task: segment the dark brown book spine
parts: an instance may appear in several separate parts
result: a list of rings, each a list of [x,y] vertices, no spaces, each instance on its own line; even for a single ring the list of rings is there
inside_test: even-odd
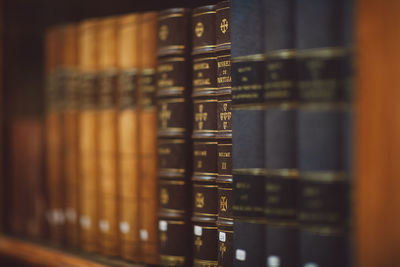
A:
[[[230,21],[229,19],[230,5],[229,1],[224,1],[217,4],[216,11],[216,31],[217,77],[217,129],[218,155],[217,159],[218,169],[217,183],[218,187],[218,219],[217,223],[218,227],[218,265],[226,267],[233,266],[233,228],[232,205],[232,125],[231,120],[232,116],[231,107],[232,98],[231,91],[231,84],[232,80],[231,75],[231,60]]]
[[[65,88],[64,126],[64,143],[63,141],[64,161],[65,189],[65,209],[66,231],[66,241],[69,246],[74,247],[78,247],[79,241],[78,237],[79,227],[78,221],[79,199],[79,147],[78,140],[79,136],[78,129],[79,118],[78,101],[77,73],[78,47],[78,29],[76,25],[71,24],[63,27],[63,39],[65,44],[62,52],[63,58],[63,80]]]
[[[193,209],[192,221],[193,225],[193,248],[194,266],[218,266],[218,232],[217,230],[218,202],[217,198],[218,194],[216,179],[218,174],[217,157],[217,97],[217,66],[215,29],[216,9],[214,5],[200,7],[193,10],[192,15],[192,41],[193,45],[192,56],[193,61],[192,68],[193,72],[192,76],[193,94],[192,92],[193,104],[193,132],[192,136],[193,144],[193,174],[192,178],[193,186],[193,197],[192,201]]]
[[[98,219],[98,144],[97,136],[98,128],[98,113],[97,109],[98,89],[98,61],[97,57],[98,49],[98,20],[91,19],[83,22],[80,26],[79,43],[80,92],[81,96],[79,122],[79,129],[80,185],[79,195],[80,199],[80,244],[82,248],[87,251],[94,251],[98,250],[98,229],[97,225]]]
[[[49,42],[51,42],[54,50],[49,51],[49,57],[53,57],[47,62],[50,64],[48,68],[49,81],[46,93],[47,103],[45,123],[46,145],[46,168],[47,186],[49,197],[49,208],[46,213],[49,225],[50,239],[56,243],[62,243],[65,223],[64,208],[64,181],[63,176],[64,174],[63,165],[63,97],[64,89],[62,65],[62,59],[60,51],[62,51],[64,45],[62,32],[60,27],[50,29],[47,37]]]
[[[118,224],[117,201],[118,178],[117,169],[117,127],[118,123],[117,104],[117,80],[118,76],[117,68],[117,19],[113,17],[109,17],[101,20],[99,24],[99,73],[98,130],[98,141],[99,179],[99,218],[98,223],[99,233],[99,244],[101,252],[106,255],[114,256],[118,255]]]
[[[158,264],[158,219],[157,215],[158,205],[157,182],[157,114],[155,96],[155,77],[157,37],[156,31],[157,23],[157,12],[148,12],[141,15],[140,24],[139,37],[141,51],[140,54],[140,67],[139,88],[138,86],[140,113],[139,119],[140,129],[140,142],[139,146],[140,160],[140,177],[139,226],[139,234],[141,242],[140,247],[141,262],[148,264]]]
[[[158,16],[158,44],[157,53],[158,57],[156,78],[157,82],[158,130],[158,168],[159,190],[159,228],[160,250],[160,264],[167,266],[192,266],[191,252],[192,240],[191,242],[192,232],[190,221],[191,185],[190,180],[192,167],[190,138],[192,117],[191,110],[190,55],[190,10],[182,8],[175,8],[161,11]]]
[[[139,231],[139,175],[140,171],[139,158],[139,119],[138,94],[137,90],[138,84],[139,62],[139,14],[130,14],[119,17],[118,40],[118,64],[120,73],[119,76],[119,96],[118,103],[119,107],[118,124],[118,149],[119,165],[118,169],[120,178],[118,191],[119,197],[118,203],[120,243],[120,253],[123,258],[134,261],[139,261],[140,246]]]

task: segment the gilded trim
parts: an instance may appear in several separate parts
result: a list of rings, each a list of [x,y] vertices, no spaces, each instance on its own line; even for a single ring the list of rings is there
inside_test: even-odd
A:
[[[158,60],[158,64],[166,62],[182,62],[186,61],[186,58],[184,57],[172,57],[170,58],[166,58],[164,59],[162,58]]]
[[[252,55],[240,56],[232,58],[231,61],[234,63],[246,62],[251,61],[264,61],[265,59],[265,55],[263,54],[254,54]]]
[[[159,21],[169,18],[179,17],[183,17],[185,15],[182,13],[173,13],[175,14],[170,14],[163,16],[158,17],[158,21]]]
[[[325,183],[347,182],[349,181],[349,174],[344,172],[340,172],[318,171],[311,171],[307,172],[300,172],[300,179],[308,181],[320,182]]]
[[[192,61],[195,62],[199,62],[207,60],[215,60],[218,58],[216,57],[208,57],[206,58],[197,58]]]
[[[182,144],[186,143],[186,140],[184,139],[162,139],[158,140],[158,143],[161,144]]]
[[[284,49],[280,50],[277,50],[268,52],[264,55],[266,55],[266,59],[268,60],[268,58],[280,58],[284,59],[295,58],[297,55],[297,51],[294,49]]]
[[[207,12],[197,13],[192,15],[192,17],[195,17],[208,14],[214,14],[217,12],[215,11],[205,11]]]
[[[232,171],[233,175],[261,175],[265,176],[267,174],[267,170],[266,169],[258,168],[242,168],[238,169],[233,169]]]

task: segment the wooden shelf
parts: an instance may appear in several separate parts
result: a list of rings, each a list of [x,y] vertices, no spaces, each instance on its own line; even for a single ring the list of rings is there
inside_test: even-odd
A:
[[[145,267],[145,265],[131,263],[118,259],[108,258],[100,255],[66,250],[63,250],[43,244],[27,241],[8,236],[0,235],[0,259],[8,260],[13,263],[18,263],[27,265],[48,267],[61,266],[79,267],[83,266],[88,267],[102,267],[109,266],[132,267]]]

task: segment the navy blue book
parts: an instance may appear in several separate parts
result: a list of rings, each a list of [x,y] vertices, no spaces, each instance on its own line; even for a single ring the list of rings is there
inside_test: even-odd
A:
[[[231,48],[232,66],[231,70],[232,80],[232,121],[233,205],[234,229],[234,266],[265,266],[266,261],[264,250],[264,231],[265,227],[264,214],[264,186],[265,174],[263,141],[264,137],[263,85],[264,65],[263,24],[262,20],[263,16],[262,0],[233,0],[231,7]]]
[[[299,189],[300,253],[300,265],[306,267],[343,267],[350,266],[349,231],[349,195],[351,170],[350,165],[351,109],[350,83],[351,77],[351,52],[349,48],[352,34],[351,19],[352,1],[344,0],[297,0],[296,10],[297,81],[300,103],[297,116],[297,154],[300,179]]]
[[[265,192],[264,215],[267,222],[265,230],[265,246],[267,266],[274,267],[288,267],[297,266],[298,262],[298,203],[297,194],[299,177],[297,168],[296,145],[296,124],[297,104],[295,34],[295,0],[264,0],[264,43],[265,59],[264,82],[264,142],[266,175],[264,188]]]

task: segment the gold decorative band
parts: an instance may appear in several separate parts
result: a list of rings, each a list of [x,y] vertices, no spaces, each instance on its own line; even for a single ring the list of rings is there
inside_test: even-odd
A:
[[[185,102],[185,99],[183,98],[174,98],[170,99],[167,99],[159,100],[159,103],[181,103]]]
[[[161,168],[158,170],[165,172],[174,172],[185,173],[185,169],[171,168]]]
[[[181,221],[169,220],[163,220],[165,221],[169,224],[182,225],[186,224],[185,223],[185,221]]]
[[[159,22],[161,20],[163,20],[168,18],[181,17],[185,14],[181,13],[173,13],[175,14],[171,14],[163,16],[158,17]]]
[[[262,168],[242,168],[238,169],[233,169],[232,172],[235,175],[265,175],[267,174],[267,170]]]
[[[217,173],[203,172],[194,172],[193,175],[207,175],[216,176],[219,174]]]
[[[186,140],[184,139],[159,139],[158,142],[160,144],[182,144],[186,143]]]
[[[256,224],[267,224],[268,221],[264,218],[244,217],[246,216],[234,216],[234,220],[237,221],[249,223]]]
[[[208,14],[214,14],[217,12],[215,11],[205,11],[207,12],[197,13],[193,14],[192,17],[195,17]]]
[[[224,7],[216,9],[217,12],[223,10],[231,8],[229,7],[231,6],[228,6]]]
[[[217,46],[215,45],[205,45],[203,46],[197,46],[193,47],[193,50],[196,50],[206,48],[214,48]],[[192,54],[194,53],[196,52],[192,52]],[[209,51],[212,52],[214,51]]]
[[[207,60],[215,60],[218,58],[216,57],[207,57],[205,58],[197,58],[192,61],[195,62],[199,62]]]
[[[206,142],[196,141],[192,143],[195,145],[205,145],[209,144],[216,145],[219,143],[217,142]]]
[[[283,178],[298,178],[299,176],[299,171],[296,169],[274,169],[276,170],[267,169],[266,172],[267,175],[279,176]]]
[[[278,50],[272,51],[266,53],[266,59],[270,58],[274,58],[287,59],[296,57],[297,53],[296,50],[292,49],[286,49],[282,50]]]
[[[232,62],[236,63],[252,61],[264,61],[265,59],[265,55],[263,54],[254,54],[252,55],[240,56],[232,58]]]
[[[217,59],[221,58],[230,57],[232,56],[229,54],[225,54],[227,55],[219,55],[218,54]],[[228,43],[224,43],[226,44],[230,44],[230,42]]]
[[[218,261],[213,261],[198,259],[195,258],[194,261],[194,266],[197,267],[218,267]]]
[[[160,179],[159,184],[165,184],[180,185],[184,185],[185,183],[185,181],[179,181],[171,180],[173,181],[169,180],[161,180]]]
[[[197,184],[193,184],[194,187],[207,188],[217,188],[217,185],[207,185]]]
[[[163,132],[167,131],[182,132],[180,133],[186,132],[187,129],[186,128],[176,127],[167,127],[163,128],[159,128],[160,132],[165,131]]]
[[[232,105],[232,110],[263,110],[265,109],[265,105],[264,104],[252,103],[247,103],[245,104],[236,104]]]
[[[203,228],[201,229],[215,230],[218,228],[215,226],[203,226],[199,225],[199,227]]]
[[[205,100],[194,100],[193,103],[210,103],[215,102],[215,103],[219,101],[216,99],[207,99]]]
[[[160,211],[163,212],[168,212],[181,213],[185,213],[185,210],[170,209],[164,208],[160,208]]]
[[[159,59],[158,64],[166,62],[181,62],[186,61],[185,57],[169,57],[171,58]]]
[[[159,51],[171,49],[183,49],[186,47],[183,45],[172,45],[168,46],[164,46],[159,49]]]
[[[163,265],[171,266],[182,265],[183,265],[185,261],[185,257],[183,256],[178,256],[164,255],[160,255],[160,260]]]
[[[323,58],[342,57],[347,55],[350,53],[351,49],[346,47],[323,47],[321,48],[315,48],[311,49],[299,50],[297,52],[298,57],[319,57]]]
[[[302,180],[318,182],[326,183],[345,182],[349,181],[349,174],[345,172],[339,172],[319,171],[311,171],[307,172],[300,172],[300,177]]]
[[[227,144],[223,143],[218,143],[218,146],[232,146],[232,143]]]
[[[155,74],[155,69],[153,68],[145,68],[147,69],[143,69],[141,72],[142,74],[147,75]]]
[[[227,42],[225,43],[217,44],[216,46],[217,48],[225,45],[231,45],[231,42]],[[230,56],[230,55],[229,54],[229,56]]]

